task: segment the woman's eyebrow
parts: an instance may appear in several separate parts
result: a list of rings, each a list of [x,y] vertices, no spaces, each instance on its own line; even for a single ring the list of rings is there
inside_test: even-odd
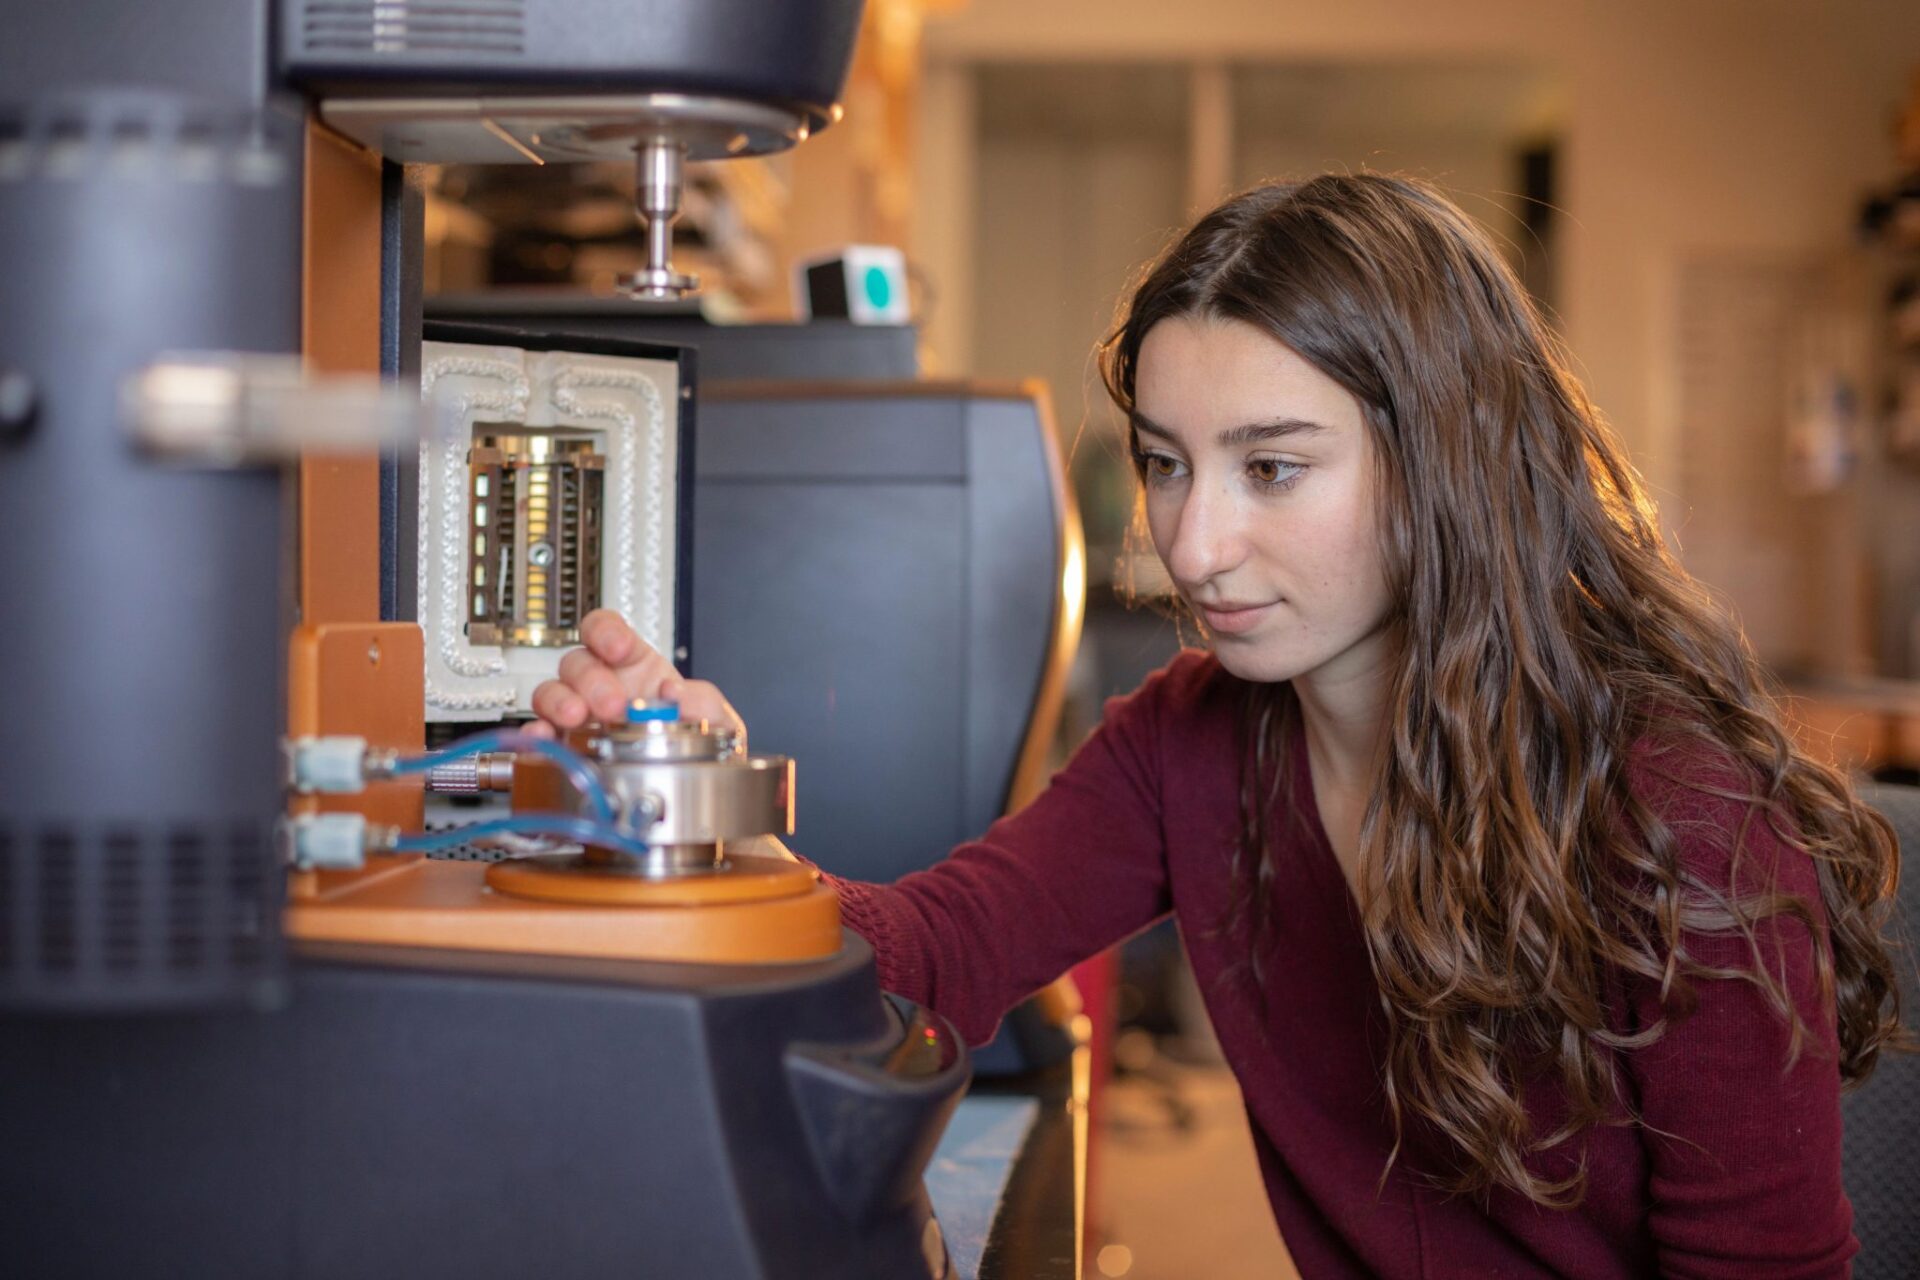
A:
[[[1330,429],[1323,424],[1300,418],[1282,417],[1235,427],[1222,431],[1217,438],[1220,445],[1227,447],[1266,441],[1294,435],[1322,433]]]
[[[1218,434],[1217,443],[1223,447],[1233,447],[1295,435],[1320,433],[1330,430],[1325,424],[1294,417],[1281,417],[1228,428]],[[1134,429],[1141,434],[1154,436],[1172,443],[1179,443],[1179,437],[1137,411],[1131,415]]]

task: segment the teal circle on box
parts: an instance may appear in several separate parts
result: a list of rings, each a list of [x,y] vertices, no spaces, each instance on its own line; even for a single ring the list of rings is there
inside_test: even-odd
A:
[[[890,281],[884,268],[876,265],[867,267],[863,277],[863,288],[869,303],[876,309],[885,309],[890,303],[892,290]]]

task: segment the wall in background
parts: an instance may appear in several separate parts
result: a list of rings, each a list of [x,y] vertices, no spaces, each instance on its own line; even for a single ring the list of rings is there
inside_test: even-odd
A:
[[[1460,0],[1441,6],[1406,0],[1356,0],[1340,5],[1273,5],[1267,0],[1048,0],[976,0],[927,24],[913,248],[943,297],[927,328],[930,348],[943,369],[965,372],[979,366],[974,298],[993,280],[971,256],[987,206],[973,203],[985,177],[969,114],[961,124],[950,113],[979,111],[975,68],[1021,62],[1254,66],[1308,63],[1357,66],[1497,63],[1538,69],[1564,86],[1559,176],[1558,310],[1588,388],[1628,443],[1671,524],[1686,526],[1685,455],[1693,438],[1682,419],[1684,368],[1672,338],[1680,322],[1683,272],[1702,252],[1816,258],[1845,248],[1862,190],[1886,177],[1891,165],[1890,124],[1920,50],[1920,7],[1901,0],[1839,0],[1814,6],[1797,0],[1619,0],[1543,5],[1522,0]],[[1295,157],[1277,154],[1254,167],[1263,174]],[[1138,117],[1146,129],[1152,95],[1144,95]],[[1109,308],[1125,271],[1105,292]]]
[[[930,81],[976,62],[1177,62],[1506,60],[1553,69],[1568,81],[1563,202],[1572,215],[1563,246],[1563,320],[1598,402],[1611,413],[1657,486],[1672,473],[1676,425],[1662,416],[1664,370],[1649,343],[1654,307],[1685,248],[1696,246],[1790,249],[1832,246],[1844,240],[1861,189],[1887,171],[1889,120],[1920,47],[1920,7],[1900,0],[1839,0],[1814,6],[1797,0],[1620,0],[1544,5],[1525,0],[1460,0],[1440,6],[1413,0],[1355,0],[1339,5],[1274,5],[1268,0],[1048,0],[974,0],[962,11],[928,20],[924,44]],[[929,120],[918,156],[923,181],[953,164],[951,131]],[[931,265],[952,260],[953,247],[930,242],[937,229],[916,222],[915,248]],[[943,344],[964,369],[965,344],[951,335],[961,318],[949,312]],[[944,85],[922,101],[928,117],[955,91]]]

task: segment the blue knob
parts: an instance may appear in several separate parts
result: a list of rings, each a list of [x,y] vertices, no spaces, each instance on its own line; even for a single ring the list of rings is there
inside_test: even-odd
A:
[[[633,724],[654,722],[667,723],[677,723],[680,719],[680,710],[677,703],[669,702],[649,702],[639,698],[629,704],[627,711],[627,722]]]

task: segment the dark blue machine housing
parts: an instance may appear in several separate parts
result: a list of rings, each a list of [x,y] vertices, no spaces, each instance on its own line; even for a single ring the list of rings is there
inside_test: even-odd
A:
[[[787,105],[825,124],[841,97],[865,0],[490,0],[467,0],[457,6],[426,0],[343,3],[339,0],[278,0],[277,9],[278,71],[290,83],[331,96],[454,96],[459,94],[673,92]]]
[[[297,120],[156,91],[56,94],[0,109],[0,376],[11,389],[0,435],[0,671],[7,673],[8,732],[0,736],[0,1009],[150,1009],[270,999],[280,964],[277,917],[283,886],[270,835],[282,803],[274,747],[282,726],[282,488],[275,469],[218,469],[143,458],[121,416],[121,381],[165,352],[298,352],[301,170]]]
[[[952,1268],[920,1176],[967,1082],[968,1055],[940,1017],[878,992],[871,948],[850,934],[838,956],[806,964],[701,966],[366,946],[307,948],[293,969],[291,1006],[279,1014],[15,1021],[0,1038],[0,1270],[24,1276],[241,1276],[267,1280],[659,1277],[663,1280],[946,1280]]]

